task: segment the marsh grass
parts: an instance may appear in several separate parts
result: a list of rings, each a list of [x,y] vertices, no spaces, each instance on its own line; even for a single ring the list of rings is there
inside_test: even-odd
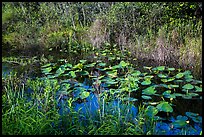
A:
[[[125,109],[120,109],[120,106],[117,105],[114,107],[101,99],[100,105],[102,109],[97,111],[95,117],[90,117],[90,114],[82,114],[76,111],[72,108],[73,106],[70,107],[70,113],[64,113],[64,115],[58,114],[57,101],[51,98],[55,91],[59,88],[56,81],[42,80],[38,79],[32,80],[28,80],[26,86],[16,86],[16,83],[14,83],[15,78],[11,78],[11,74],[7,81],[7,85],[3,87],[6,89],[2,96],[2,130],[2,134],[7,135],[44,135],[48,134],[61,135],[66,135],[70,134],[81,135],[85,134],[102,135],[127,134],[143,134],[142,130],[141,122],[136,124],[130,121],[132,120],[126,118],[127,110]],[[34,90],[30,93],[27,93],[26,88],[28,86]],[[27,97],[31,97],[29,101]],[[143,118],[137,118],[141,120]]]
[[[148,77],[147,73],[142,73],[138,71],[134,71],[129,68],[127,73],[124,75],[124,79],[119,79],[122,86],[118,88],[120,92],[118,94],[117,89],[113,89],[106,93],[109,90],[102,89],[103,90],[96,98],[99,107],[94,111],[94,116],[90,106],[86,104],[85,99],[80,102],[85,104],[84,108],[80,107],[78,111],[74,109],[79,97],[73,98],[66,93],[73,93],[73,89],[69,87],[71,84],[67,84],[66,92],[62,93],[63,85],[58,79],[50,79],[46,77],[32,79],[28,79],[22,83],[21,78],[17,76],[16,73],[8,75],[2,79],[4,84],[3,86],[2,99],[2,134],[7,135],[12,135],[16,134],[21,135],[85,135],[123,135],[153,135],[160,134],[156,129],[156,124],[159,120],[154,117],[157,113],[153,112],[150,113],[151,110],[155,110],[154,106],[146,107],[143,103],[139,104],[137,115],[132,112],[131,108],[134,104],[135,99],[131,100],[130,92],[135,89],[136,85],[133,81],[133,75],[136,79],[140,74],[147,78]],[[144,67],[149,70],[149,72],[158,74],[160,70],[164,70],[164,65],[156,68],[150,69],[153,67]],[[125,71],[125,67],[129,64],[121,60],[120,64],[115,66],[121,67],[121,73]],[[183,127],[180,134],[189,134],[186,127]],[[148,85],[146,80],[141,83],[143,83],[143,87]],[[64,94],[68,96],[68,100],[63,100]],[[114,76],[114,74],[109,71],[108,75]],[[182,73],[179,72],[176,76],[178,78]],[[63,101],[66,102],[60,106],[59,104]],[[82,87],[77,87],[82,90],[86,90]],[[160,73],[159,77],[164,77]],[[85,111],[81,111],[81,109],[87,109]]]

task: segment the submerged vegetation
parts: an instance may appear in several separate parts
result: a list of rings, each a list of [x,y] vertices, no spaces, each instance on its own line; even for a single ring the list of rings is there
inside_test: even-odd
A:
[[[7,135],[110,135],[202,135],[202,129],[202,47],[202,14],[202,3],[194,2],[75,2],[52,2],[48,3],[40,2],[2,2],[2,63],[2,134]],[[188,107],[187,102],[192,104]]]

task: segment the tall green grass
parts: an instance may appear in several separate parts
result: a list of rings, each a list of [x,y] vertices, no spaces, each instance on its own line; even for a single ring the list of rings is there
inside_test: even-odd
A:
[[[57,81],[53,81],[46,79],[42,80],[38,79],[33,80],[29,78],[25,84],[18,85],[16,74],[12,74],[2,79],[8,83],[3,86],[2,103],[2,134],[5,135],[66,135],[72,134],[79,135],[89,134],[98,135],[139,134],[144,134],[142,125],[148,121],[144,120],[142,115],[138,115],[135,123],[128,118],[126,119],[127,109],[120,109],[120,106],[112,107],[110,103],[106,102],[101,99],[100,105],[100,109],[96,112],[96,116],[93,118],[90,113],[84,114],[75,111],[73,108],[74,107],[72,103],[69,105],[70,111],[68,114],[63,115],[59,115],[57,105],[57,100],[53,98],[59,87]],[[33,90],[32,93],[27,93],[27,88],[29,87]],[[85,121],[81,120],[81,118],[87,117]],[[144,110],[140,109],[140,114]],[[29,100],[25,98],[30,98]],[[89,108],[85,108],[88,110]]]

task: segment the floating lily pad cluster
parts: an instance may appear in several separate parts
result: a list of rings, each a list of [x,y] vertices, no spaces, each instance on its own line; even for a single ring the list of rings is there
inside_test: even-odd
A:
[[[79,78],[83,78],[84,77],[88,78],[91,83],[92,88],[91,92],[97,92],[101,98],[101,96],[109,96],[110,99],[121,98],[125,102],[134,102],[142,99],[143,104],[147,104],[147,115],[150,116],[156,115],[160,111],[171,113],[173,112],[173,105],[172,100],[177,98],[192,99],[202,99],[201,95],[202,91],[202,81],[196,80],[192,76],[190,71],[185,71],[183,72],[179,69],[171,68],[164,66],[159,66],[154,68],[145,66],[143,69],[147,71],[142,72],[134,68],[133,65],[126,61],[122,60],[118,63],[114,65],[110,65],[100,60],[96,62],[89,62],[86,60],[80,60],[78,64],[74,65],[66,62],[63,64],[57,67],[56,63],[50,63],[42,66],[42,73],[47,77],[51,79],[55,78],[61,80],[61,78],[68,80],[71,85],[74,83],[70,81],[75,81],[79,82]],[[86,91],[80,87],[80,93],[79,95],[82,100],[88,97],[91,91]],[[142,95],[136,98],[135,94],[136,95]],[[152,106],[156,105],[156,107]]]

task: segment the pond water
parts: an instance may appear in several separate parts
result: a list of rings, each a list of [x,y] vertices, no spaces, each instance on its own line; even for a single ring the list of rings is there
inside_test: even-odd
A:
[[[103,108],[100,108],[101,104],[100,106],[98,100],[98,95],[93,93],[89,93],[91,94],[86,98],[86,101],[79,103],[74,103],[74,111],[75,111],[82,115],[86,114],[88,114],[82,117],[81,116],[81,120],[85,121],[90,118],[94,119],[98,110],[103,111]],[[107,104],[107,103],[102,107],[107,108],[108,108],[110,114],[118,114],[118,107],[119,105],[121,110],[129,110],[129,113],[125,114],[129,120],[134,121],[138,113],[138,107],[133,104],[130,105],[122,104],[119,100],[115,99]],[[157,122],[156,125],[156,131],[158,134],[169,135],[174,135],[178,134],[182,132],[180,128],[176,127],[171,127],[171,126],[170,122]],[[61,98],[58,102],[58,106],[59,110],[58,112],[60,115],[64,115],[69,113],[70,111],[68,107],[68,103],[67,101],[68,97],[66,96],[59,97],[61,93],[57,93],[55,98],[57,99]],[[202,130],[202,122],[201,124],[195,123],[194,125],[190,126],[190,125],[185,128],[188,129],[186,134],[191,135],[199,135]],[[2,63],[2,77],[4,77],[14,71],[19,71],[9,63]],[[80,84],[88,91],[93,87],[89,86],[85,80],[84,82]],[[32,93],[32,89],[28,88],[26,92],[27,94],[31,94]],[[171,116],[171,122],[173,122],[177,119],[175,117]],[[196,110],[202,113],[202,109],[198,108],[200,110]],[[79,91],[76,90],[75,95],[78,94]],[[184,115],[185,109],[183,113],[179,115]],[[26,100],[30,101],[30,97]],[[179,106],[179,101],[177,103]],[[190,106],[185,106],[188,107]],[[126,112],[128,111],[123,111]]]

